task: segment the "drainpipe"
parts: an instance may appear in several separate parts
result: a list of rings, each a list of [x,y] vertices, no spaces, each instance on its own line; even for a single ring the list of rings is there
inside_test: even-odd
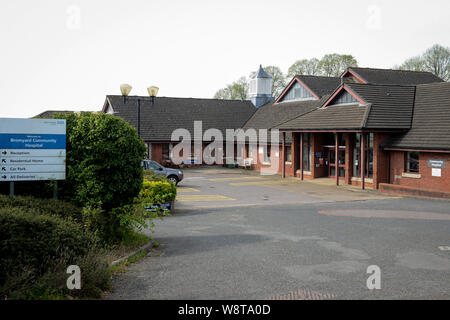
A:
[[[390,175],[391,166],[391,153],[392,152],[388,151],[388,179],[387,181],[390,185],[391,183],[391,178],[390,180],[391,174]]]
[[[282,149],[281,153],[282,163],[282,178],[285,178],[285,132],[282,132]]]
[[[303,166],[303,160],[304,162],[303,155],[303,146],[304,142],[303,141],[304,137],[303,136],[303,132],[301,132],[300,134],[299,132],[300,138],[300,171],[300,177],[302,181],[304,179]]]
[[[335,134],[335,170],[336,182],[336,186],[340,185],[339,184],[339,163],[338,159],[339,151],[339,142],[338,137],[339,133],[337,131]]]
[[[360,159],[361,163],[361,189],[364,190],[365,188],[365,136],[363,132],[361,132],[361,138],[360,145],[361,149],[360,153],[361,153]]]

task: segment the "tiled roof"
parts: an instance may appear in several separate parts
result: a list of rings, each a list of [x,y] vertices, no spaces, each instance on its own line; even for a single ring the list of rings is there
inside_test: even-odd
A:
[[[263,106],[259,107],[252,117],[245,123],[244,128],[267,129],[273,128],[279,124],[300,116],[317,108],[324,102],[326,98],[319,100],[293,101],[278,103],[269,103]]]
[[[351,67],[349,68],[369,83],[374,84],[386,84],[409,85],[425,84],[427,83],[442,82],[442,79],[429,72],[408,71],[402,70],[381,69],[369,68]]]
[[[409,86],[373,85],[367,84],[346,84],[351,90],[362,98],[367,104],[362,106],[358,104],[333,105],[308,113],[286,122],[277,127],[281,129],[316,129],[320,130],[345,129],[409,129],[411,124],[414,99],[415,86]]]
[[[316,94],[320,97],[323,97],[324,95],[331,94],[340,84],[342,80],[338,77],[326,77],[322,76],[300,75],[295,76],[304,83]]]
[[[411,125],[412,115],[414,102],[415,86],[383,85],[359,84],[345,84],[352,90],[367,102],[371,104],[371,108],[365,128],[372,129],[409,129]]]
[[[251,128],[256,129],[257,135],[259,135],[258,129],[269,129],[274,128],[278,125],[289,120],[297,117],[316,109],[325,101],[327,97],[322,98],[324,99],[318,100],[294,101],[278,103],[274,103],[272,102],[258,108],[251,118],[247,121],[243,127],[243,129],[249,129]],[[286,135],[286,142],[291,143],[291,135]],[[269,132],[267,140],[270,141],[270,134]],[[278,140],[281,142],[281,135]]]
[[[416,88],[416,96],[411,130],[404,134],[386,143],[386,147],[390,147],[404,149],[450,150],[450,83],[445,82],[441,83],[418,85]]]
[[[337,105],[321,109],[317,109],[304,115],[277,126],[280,129],[287,129],[285,130],[294,129],[316,130],[349,129],[359,129],[363,128],[369,111],[370,111],[370,105],[361,106],[354,104],[349,105]]]
[[[176,129],[181,128],[187,129],[191,134],[192,140],[194,137],[194,121],[202,121],[202,127],[203,131],[210,128],[215,128],[220,130],[225,137],[225,129],[239,129],[252,116],[256,109],[250,101],[213,99],[180,98],[162,97],[155,97],[153,106],[150,97],[139,97],[141,101],[141,137],[146,141],[171,141],[172,132]],[[110,103],[116,115],[122,118],[132,125],[137,127],[137,96],[132,96],[128,97],[125,104],[123,97],[119,95],[108,95],[106,98],[105,106]]]

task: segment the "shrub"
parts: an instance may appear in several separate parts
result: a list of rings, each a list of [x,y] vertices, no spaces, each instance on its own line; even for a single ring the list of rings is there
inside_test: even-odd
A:
[[[49,265],[45,273],[38,277],[34,273],[32,268],[26,266],[20,271],[10,276],[2,286],[0,283],[0,298],[17,299],[64,299],[69,296],[83,298],[100,298],[103,291],[110,289],[110,278],[111,274],[109,266],[106,261],[91,248],[85,256],[75,257],[73,263],[79,266],[81,271],[81,288],[76,290],[69,290],[66,285],[67,279],[69,275],[66,272],[68,264],[65,259],[60,259]]]
[[[71,203],[58,200],[50,199],[40,199],[28,196],[16,196],[12,197],[3,195],[0,195],[0,208],[6,209],[13,208],[20,208],[24,210],[22,211],[33,212],[39,214],[55,215],[60,217],[69,218],[79,222],[83,221],[82,220],[82,209],[78,207]]]
[[[61,114],[55,114],[54,118],[67,119],[67,138],[66,153],[67,175],[65,182],[61,186],[62,194],[81,206],[90,205],[98,206],[107,211],[124,205],[131,204],[140,191],[143,177],[143,171],[141,163],[146,154],[146,147],[144,143],[138,136],[136,130],[122,119],[114,116],[102,113],[91,113],[85,112],[78,115],[73,113]]]
[[[168,182],[156,181],[151,181],[144,179],[143,185],[140,194],[140,198],[144,205],[149,204],[160,204],[168,202],[175,200],[176,196],[176,186]]]
[[[67,131],[66,159],[67,169],[66,181],[58,185],[61,197],[69,200],[80,206],[86,208],[84,214],[86,225],[106,242],[115,242],[120,240],[122,236],[131,230],[122,230],[130,226],[120,222],[127,217],[121,217],[119,213],[132,214],[127,208],[134,205],[134,202],[140,191],[143,178],[143,171],[141,163],[146,154],[146,147],[144,143],[138,136],[136,130],[122,119],[111,115],[84,112],[79,115],[73,113],[61,114],[55,114],[54,117],[66,119]]]
[[[32,298],[58,298],[68,294],[79,296],[96,297],[109,286],[109,276],[108,265],[97,254],[97,242],[93,235],[85,231],[83,226],[75,221],[54,215],[39,214],[39,209],[28,209],[19,206],[0,209],[0,297],[25,299]],[[82,289],[70,291],[65,287],[67,278],[66,269],[71,263],[80,266],[82,275]]]
[[[152,170],[144,170],[143,177],[149,181],[157,181],[168,182],[168,180],[165,176],[157,174]]]
[[[54,216],[34,214],[27,212],[20,208],[12,208],[8,209],[2,208],[0,212],[0,283],[12,272],[18,271],[15,268],[29,267],[38,275],[42,274],[48,266],[52,264],[52,261],[57,261],[64,257],[68,262],[72,261],[74,257],[83,256],[87,253],[89,247],[95,244],[94,238],[84,231],[83,226],[75,222]]]

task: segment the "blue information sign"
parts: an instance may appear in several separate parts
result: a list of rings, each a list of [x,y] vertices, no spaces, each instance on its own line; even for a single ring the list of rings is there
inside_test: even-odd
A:
[[[64,180],[66,168],[66,121],[62,119],[22,119],[0,118],[0,181],[20,181],[43,180]]]
[[[66,149],[66,134],[20,134],[0,133],[0,145],[2,149]]]

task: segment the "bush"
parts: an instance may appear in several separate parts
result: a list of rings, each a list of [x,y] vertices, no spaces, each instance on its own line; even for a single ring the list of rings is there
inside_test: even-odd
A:
[[[133,203],[134,198],[138,195],[141,188],[143,173],[141,163],[146,154],[146,147],[144,143],[138,136],[136,130],[122,119],[114,116],[102,113],[91,113],[85,112],[78,115],[73,113],[61,114],[55,114],[54,118],[67,119],[67,138],[66,153],[67,175],[65,182],[61,184],[62,194],[80,206],[92,205],[100,207],[107,212],[112,209]]]
[[[151,204],[160,204],[169,202],[175,200],[176,196],[176,186],[168,182],[156,181],[151,181],[144,179],[143,185],[142,189],[140,193],[140,198],[144,205]]]
[[[144,170],[143,177],[149,181],[157,181],[168,182],[168,180],[165,176],[157,174],[152,170]]]
[[[134,210],[129,210],[140,192],[143,178],[143,171],[141,163],[146,154],[146,147],[144,143],[138,136],[136,130],[122,119],[111,115],[84,112],[79,115],[72,113],[54,115],[55,118],[66,119],[67,127],[67,137],[66,154],[67,174],[64,183],[58,184],[61,197],[85,208],[85,222],[100,238],[109,243],[120,241],[121,237],[131,230],[122,230],[131,227],[121,223],[126,217],[122,217],[118,214],[134,214]]]
[[[52,265],[52,261],[57,261],[63,257],[70,263],[75,257],[84,256],[87,252],[89,247],[95,244],[94,239],[83,229],[82,225],[72,221],[54,216],[31,214],[19,208],[13,208],[7,209],[1,208],[0,213],[0,282],[4,281],[6,276],[17,268],[21,268],[25,266],[29,267],[35,271],[39,275],[43,273],[48,265]]]
[[[109,276],[108,265],[97,254],[97,242],[93,235],[85,231],[83,226],[75,221],[54,215],[39,214],[39,209],[35,208],[28,210],[24,207],[0,208],[0,297],[24,299],[33,298],[54,298],[63,297],[68,294],[83,297],[98,297],[102,291],[109,287]],[[67,275],[66,268],[72,264],[80,266],[82,275],[82,289],[69,291],[66,286]]]
[[[82,222],[82,209],[78,207],[71,203],[58,200],[50,199],[40,199],[32,197],[17,196],[11,197],[10,196],[0,195],[0,208],[6,209],[13,208],[20,208],[24,210],[22,211],[33,212],[39,214],[55,215],[61,217],[72,219],[79,222]]]

